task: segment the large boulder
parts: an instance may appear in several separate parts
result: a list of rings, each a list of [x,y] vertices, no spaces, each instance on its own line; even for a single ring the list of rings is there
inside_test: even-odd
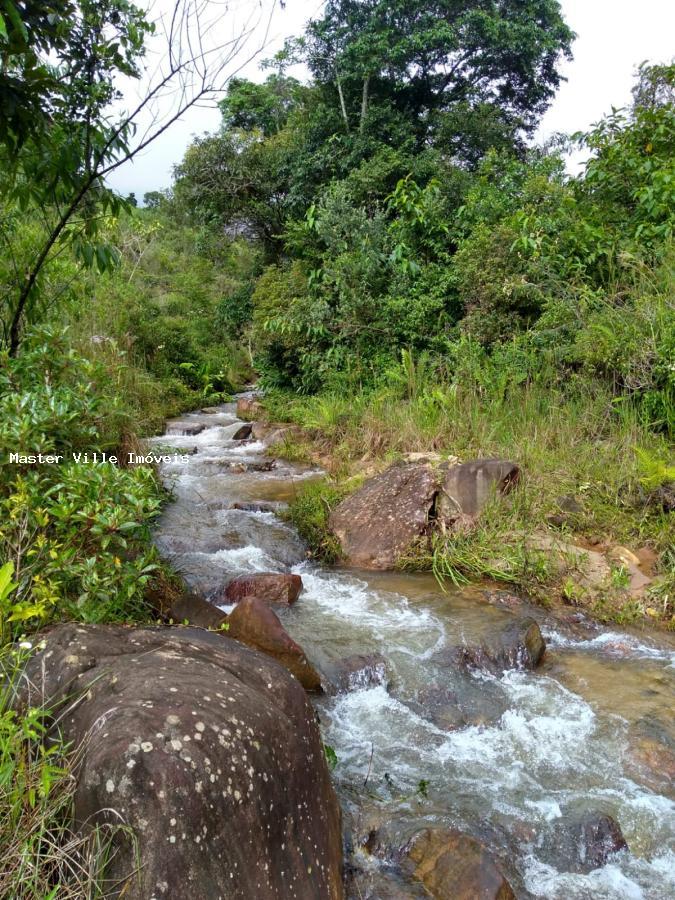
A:
[[[293,674],[308,691],[321,691],[321,676],[308,660],[303,650],[287,633],[276,615],[262,599],[248,595],[242,599],[228,617],[229,636],[274,658]]]
[[[294,574],[259,573],[235,578],[226,585],[223,591],[221,602],[226,603],[237,603],[247,596],[254,596],[268,604],[291,605],[296,601],[302,588],[302,581],[301,576]]]
[[[416,834],[408,846],[408,857],[415,864],[414,874],[424,885],[431,897],[437,900],[516,900],[516,895],[494,859],[481,843],[470,836],[456,830],[440,828],[428,828]]]
[[[541,661],[545,652],[546,645],[538,624],[530,616],[510,623],[492,637],[477,645],[465,645],[455,650],[459,662],[468,668],[482,669],[498,674],[511,669],[531,670],[537,667]]]
[[[458,464],[449,463],[441,467],[442,483],[436,505],[438,519],[446,523],[451,523],[459,519],[474,519],[479,516],[486,504],[496,496],[506,494],[520,479],[520,469],[515,463],[500,459],[481,459]]]
[[[236,412],[237,417],[245,421],[250,421],[259,417],[263,410],[263,406],[258,400],[253,397],[239,397],[237,401]]]
[[[345,499],[329,516],[329,527],[340,543],[343,561],[350,565],[371,569],[390,569],[417,539],[437,524],[444,528],[473,523],[489,500],[494,496],[506,493],[519,479],[520,470],[514,463],[497,459],[485,459],[459,464],[453,458],[440,465],[429,454],[416,461],[395,465],[370,479],[358,490]]]
[[[44,701],[59,713],[64,738],[80,749],[76,771],[75,818],[83,829],[97,822],[126,823],[135,831],[137,846],[119,831],[107,874],[116,887],[106,894],[132,900],[177,897],[283,900],[300,897],[342,898],[340,811],[331,783],[313,710],[301,686],[278,663],[223,636],[192,628],[136,628],[60,624],[46,635],[46,649],[28,660],[26,675],[34,691],[24,702]]]
[[[329,516],[329,527],[339,540],[344,561],[350,565],[371,569],[391,569],[398,559],[427,528],[437,491],[437,476],[432,466],[424,463],[393,466],[370,480],[338,505]]]

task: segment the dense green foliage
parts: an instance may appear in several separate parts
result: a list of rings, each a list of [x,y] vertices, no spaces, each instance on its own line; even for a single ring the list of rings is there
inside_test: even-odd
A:
[[[0,893],[9,896],[97,896],[109,836],[95,832],[83,843],[70,832],[73,788],[68,754],[44,709],[14,710],[14,692],[31,631],[63,618],[89,622],[149,620],[151,584],[163,571],[149,534],[163,497],[153,469],[124,464],[140,435],[157,432],[166,416],[223,399],[258,372],[270,415],[301,423],[312,437],[283,449],[298,458],[319,448],[338,476],[357,475],[351,482],[313,485],[299,496],[289,515],[315,552],[334,560],[339,550],[326,531],[329,510],[364,473],[410,451],[517,458],[527,478],[502,506],[489,509],[474,532],[438,537],[403,562],[459,581],[486,576],[521,585],[541,600],[585,601],[572,572],[557,572],[527,543],[533,532],[549,526],[579,539],[645,545],[661,579],[643,600],[614,606],[611,591],[592,601],[595,614],[627,621],[647,614],[672,622],[675,585],[672,525],[659,491],[672,480],[672,436],[675,425],[675,320],[673,226],[675,219],[675,66],[643,65],[630,109],[613,111],[587,133],[533,148],[530,138],[561,81],[560,66],[574,40],[556,0],[329,0],[301,38],[288,41],[261,83],[235,77],[221,105],[222,127],[189,146],[171,189],[146,192],[144,210],[113,192],[105,178],[129,153],[134,118],[113,115],[119,78],[138,78],[150,25],[143,10],[128,0],[0,0],[0,558],[0,661],[5,687],[0,704],[0,852],[18,863],[3,870]],[[575,144],[590,157],[581,175],[567,175],[564,152]],[[560,496],[579,498],[576,513],[560,524]],[[312,73],[306,85],[289,74],[298,61]],[[64,457],[54,465],[34,460],[39,453]],[[90,459],[105,451],[118,461]]]
[[[614,111],[587,133],[573,138],[590,156],[583,173],[573,178],[566,173],[562,145],[525,150],[522,137],[534,126],[559,80],[556,64],[573,37],[559,17],[558,3],[518,4],[507,19],[501,4],[384,4],[335,2],[272,62],[279,70],[260,85],[237,79],[224,102],[222,131],[195,141],[178,170],[170,209],[214,231],[238,229],[258,240],[268,268],[239,297],[242,323],[250,314],[255,363],[267,387],[304,392],[374,387],[399,361],[402,351],[432,355],[436,368],[452,373],[467,350],[504,362],[503,385],[546,379],[551,383],[597,377],[619,395],[637,400],[646,422],[673,431],[673,303],[669,287],[675,184],[674,67],[642,66],[631,109]],[[300,58],[308,63],[315,79],[305,87],[284,73],[286,65]]]

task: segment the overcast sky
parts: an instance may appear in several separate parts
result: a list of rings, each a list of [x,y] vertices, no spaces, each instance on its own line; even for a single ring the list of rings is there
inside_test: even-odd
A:
[[[561,0],[567,22],[578,36],[573,48],[575,59],[562,67],[568,81],[563,84],[541,124],[538,137],[544,138],[555,132],[572,132],[586,128],[614,106],[622,106],[628,102],[635,69],[644,60],[668,62],[675,52],[675,1],[666,0]],[[110,178],[112,185],[125,194],[133,191],[140,200],[146,191],[170,187],[172,167],[179,162],[193,135],[215,130],[219,126],[220,112],[213,106],[191,110],[133,162],[119,169]],[[267,45],[260,58],[271,56],[283,43],[285,37],[302,34],[306,20],[320,13],[322,3],[315,0],[287,0],[283,11],[278,5],[272,19]],[[241,74],[258,81],[265,77],[255,61],[246,66]],[[151,9],[154,14],[171,5],[171,0],[154,0]],[[256,46],[264,40],[261,30]],[[244,0],[251,8],[255,0]]]

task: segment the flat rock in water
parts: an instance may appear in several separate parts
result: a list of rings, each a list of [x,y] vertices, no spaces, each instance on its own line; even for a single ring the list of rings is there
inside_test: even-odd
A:
[[[494,859],[484,846],[477,840],[456,830],[440,828],[429,828],[420,832],[413,837],[408,847],[408,857],[415,866],[414,876],[422,882],[432,898],[436,900],[516,900],[516,895]]]
[[[397,560],[428,527],[429,517],[437,491],[436,476],[433,468],[427,463],[394,466],[368,481],[364,486],[348,497],[333,510],[329,518],[329,527],[339,540],[344,560],[347,564],[369,569],[391,569]]]
[[[272,657],[294,675],[308,691],[318,691],[322,689],[320,675],[308,660],[302,648],[288,635],[278,618],[265,602],[256,597],[246,596],[237,605],[228,617],[229,629],[227,635]]]
[[[339,806],[333,790],[313,709],[302,687],[275,661],[223,636],[192,628],[140,627],[59,625],[45,635],[46,648],[27,661],[26,678],[35,686],[24,702],[46,701],[52,709],[69,709],[59,722],[64,738],[80,749],[75,806],[75,820],[85,828],[96,822],[125,823],[133,829],[138,845],[118,831],[107,874],[129,900],[169,897],[274,900],[297,897],[340,900],[343,896],[341,865],[342,843]]]
[[[247,596],[253,596],[262,601],[269,604],[291,605],[296,601],[302,589],[302,580],[300,576],[295,574],[260,573],[236,577],[225,586],[221,602],[228,603],[237,603]]]

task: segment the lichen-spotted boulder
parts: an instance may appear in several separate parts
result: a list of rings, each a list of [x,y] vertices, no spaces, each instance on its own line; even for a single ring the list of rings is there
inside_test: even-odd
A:
[[[107,874],[127,900],[187,897],[235,900],[290,900],[294,898],[342,898],[340,811],[331,783],[313,710],[300,684],[277,662],[224,636],[193,628],[127,628],[120,626],[59,625],[46,635],[46,648],[26,664],[31,693],[24,703],[43,699],[60,712],[64,739],[82,747],[74,809],[77,821],[83,829],[98,821],[126,822],[137,834],[140,867],[134,876],[134,845],[121,834]]]
[[[338,539],[344,561],[351,565],[369,569],[392,569],[397,560],[426,529],[437,492],[437,476],[432,466],[423,463],[393,466],[365,483],[362,487],[339,504],[329,517],[329,527]]]

